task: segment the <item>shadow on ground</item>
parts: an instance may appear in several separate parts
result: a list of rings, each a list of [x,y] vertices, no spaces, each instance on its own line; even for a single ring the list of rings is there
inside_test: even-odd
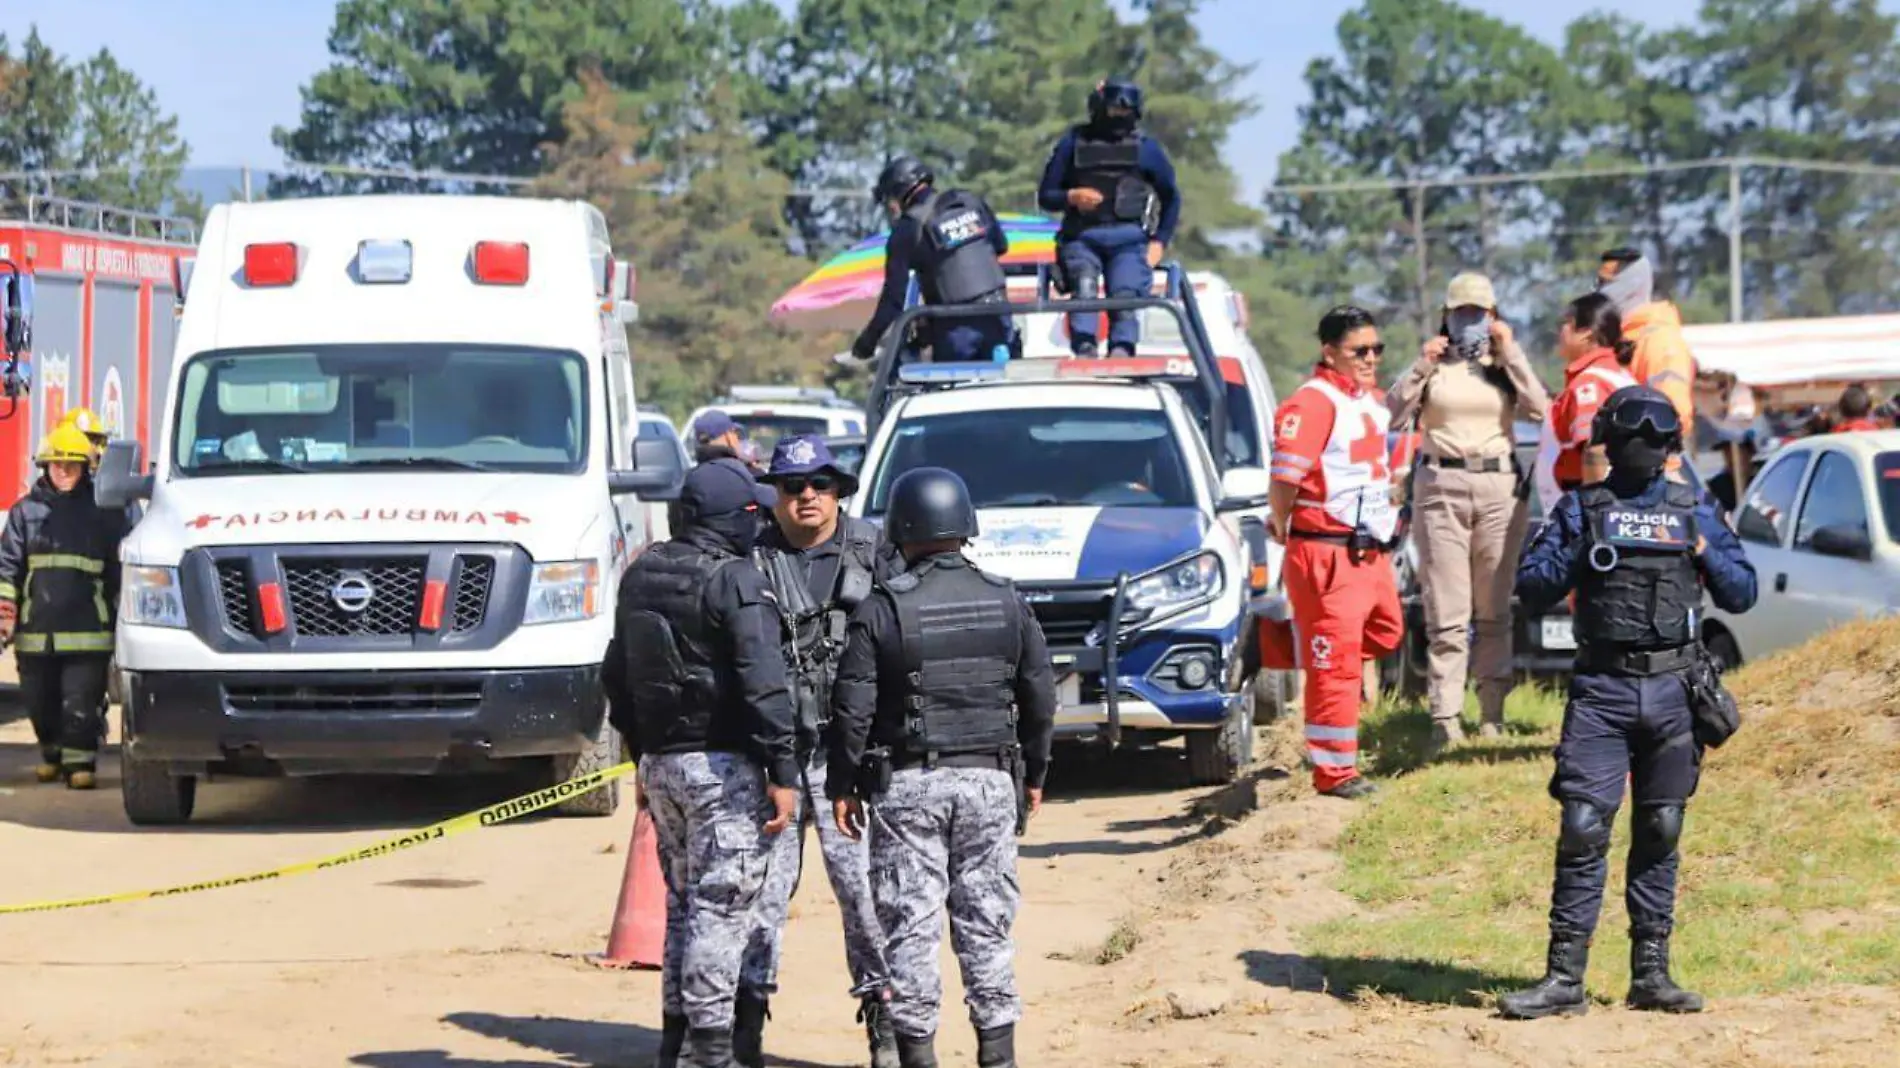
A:
[[[1250,979],[1261,984],[1285,990],[1322,993],[1350,1001],[1363,989],[1411,1002],[1438,1005],[1487,1006],[1498,992],[1529,985],[1535,978],[1528,975],[1499,975],[1437,961],[1408,958],[1343,958],[1249,950],[1238,954]]]
[[[441,1050],[384,1051],[355,1055],[350,1063],[368,1068],[646,1068],[653,1063],[661,1040],[657,1030],[639,1025],[549,1017],[518,1017],[476,1012],[461,1012],[444,1016],[444,1022],[482,1036],[547,1055],[533,1059],[490,1060],[455,1056]],[[767,1068],[851,1068],[851,1064],[835,1064],[777,1057],[767,1054]]]

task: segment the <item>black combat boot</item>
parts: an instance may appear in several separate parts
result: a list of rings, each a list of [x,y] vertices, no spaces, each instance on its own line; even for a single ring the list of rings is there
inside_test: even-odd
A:
[[[916,1038],[899,1034],[896,1039],[901,1068],[940,1068],[934,1049],[934,1034],[927,1036]]]
[[[764,1068],[764,1058],[762,1045],[765,1022],[770,1016],[768,994],[754,988],[741,987],[737,994],[732,1040],[733,1061],[742,1068]]]
[[[1014,1024],[1006,1024],[995,1028],[977,1030],[978,1040],[977,1063],[980,1068],[1017,1068],[1014,1049]]]
[[[1525,1020],[1557,1015],[1580,1015],[1587,1011],[1587,995],[1584,984],[1589,948],[1587,938],[1553,933],[1548,946],[1546,975],[1539,983],[1528,989],[1504,995],[1498,1001],[1499,1013],[1506,1018]]]
[[[683,1068],[734,1068],[732,1031],[726,1028],[699,1029],[692,1028],[689,1035],[689,1057]]]
[[[1679,988],[1669,974],[1669,942],[1667,937],[1651,937],[1633,936],[1631,963],[1632,980],[1626,1003],[1631,1009],[1677,1013],[1698,1013],[1704,1009],[1704,1000],[1701,995]]]
[[[655,1062],[655,1068],[677,1068],[688,1030],[688,1024],[685,1015],[663,1015],[663,1029],[660,1047]]]
[[[865,1027],[869,1044],[871,1068],[903,1068],[885,991],[875,991],[862,997],[858,1019]]]

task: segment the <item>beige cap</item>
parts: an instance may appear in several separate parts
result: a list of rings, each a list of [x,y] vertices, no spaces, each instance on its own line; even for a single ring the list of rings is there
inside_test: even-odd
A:
[[[1448,310],[1462,306],[1474,306],[1495,310],[1497,306],[1495,291],[1489,278],[1478,272],[1466,272],[1455,276],[1449,284],[1444,307]]]

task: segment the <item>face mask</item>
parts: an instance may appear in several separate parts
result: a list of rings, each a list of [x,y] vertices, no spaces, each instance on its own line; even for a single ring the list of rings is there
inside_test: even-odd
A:
[[[1653,269],[1646,258],[1640,258],[1622,267],[1615,277],[1599,286],[1599,291],[1613,302],[1622,316],[1626,317],[1653,299]]]
[[[1451,343],[1451,351],[1458,359],[1471,360],[1479,359],[1490,352],[1490,325],[1488,316],[1483,310],[1457,309],[1449,314],[1446,324]]]
[[[696,520],[697,524],[715,533],[728,543],[740,555],[749,554],[754,547],[761,528],[759,512],[740,510]]]
[[[1606,446],[1606,454],[1613,471],[1624,476],[1634,475],[1653,477],[1664,469],[1667,457],[1667,450],[1640,437],[1631,437]]]

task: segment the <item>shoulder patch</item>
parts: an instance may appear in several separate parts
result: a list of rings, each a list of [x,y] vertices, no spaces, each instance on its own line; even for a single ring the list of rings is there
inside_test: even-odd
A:
[[[1301,423],[1301,417],[1298,411],[1287,411],[1281,417],[1278,427],[1278,435],[1284,438],[1293,438],[1298,436]]]

